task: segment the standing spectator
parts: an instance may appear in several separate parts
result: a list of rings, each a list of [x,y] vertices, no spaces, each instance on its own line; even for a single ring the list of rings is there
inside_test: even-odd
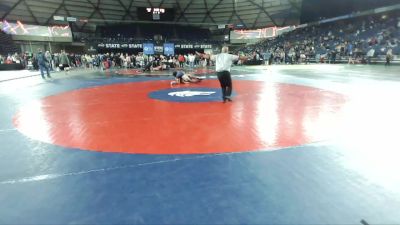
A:
[[[59,71],[59,67],[60,62],[59,58],[60,60],[59,55],[58,53],[55,53],[54,58],[54,62],[55,68],[58,68],[57,71]]]
[[[367,63],[370,64],[371,64],[371,60],[373,56],[374,58],[375,51],[374,47],[373,49],[372,47],[367,53]]]
[[[52,61],[52,57],[49,51],[46,51],[45,56],[48,62],[48,67],[49,67],[52,72],[53,70]]]
[[[190,68],[194,68],[195,59],[195,55],[193,54],[189,54],[188,59]]]
[[[45,79],[44,72],[43,70],[46,70],[48,79],[49,78],[51,78],[49,68],[47,64],[49,63],[42,51],[41,49],[38,49],[38,52],[36,56],[38,63],[39,68],[41,73],[42,78]]]
[[[331,53],[330,59],[330,63],[335,64],[336,62],[336,58],[337,54],[336,50],[333,50]]]
[[[181,53],[178,57],[179,64],[180,68],[183,68],[184,66],[185,58]]]
[[[65,69],[70,67],[70,63],[69,59],[64,50],[62,50],[59,58],[60,63],[59,68],[60,66],[60,70],[65,71],[69,70],[67,69]]]
[[[353,47],[352,43],[349,42],[347,46],[347,55],[351,57],[352,57],[353,53]]]
[[[392,49],[388,49],[386,56],[386,62],[385,66],[390,66],[390,63],[393,57]]]

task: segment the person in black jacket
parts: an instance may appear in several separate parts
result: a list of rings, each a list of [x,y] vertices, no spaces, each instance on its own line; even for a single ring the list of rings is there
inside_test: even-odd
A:
[[[43,70],[46,70],[48,79],[49,78],[51,78],[49,68],[49,66],[48,66],[50,62],[47,59],[44,54],[41,50],[42,49],[38,49],[38,52],[36,57],[37,59],[38,64],[41,74],[42,78],[45,79],[44,72]]]

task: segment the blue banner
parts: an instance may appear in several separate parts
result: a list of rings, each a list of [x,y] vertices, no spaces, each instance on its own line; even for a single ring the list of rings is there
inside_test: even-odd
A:
[[[173,43],[164,43],[164,55],[175,55],[175,52],[174,51],[175,47]]]
[[[154,55],[154,44],[152,43],[144,43],[143,46],[143,53],[146,55]]]

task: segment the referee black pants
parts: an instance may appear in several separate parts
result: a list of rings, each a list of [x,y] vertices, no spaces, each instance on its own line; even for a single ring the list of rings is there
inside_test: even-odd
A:
[[[218,79],[220,83],[222,91],[222,97],[224,101],[227,98],[225,97],[230,97],[232,92],[232,84],[231,75],[229,71],[220,71],[222,72],[217,72]]]

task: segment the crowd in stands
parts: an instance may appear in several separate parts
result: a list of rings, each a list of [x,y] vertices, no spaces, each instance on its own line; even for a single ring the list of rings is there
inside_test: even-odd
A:
[[[76,68],[99,69],[104,70],[114,68],[123,68],[127,69],[132,68],[136,68],[146,71],[167,70],[171,68],[181,68],[188,67],[190,68],[207,66],[211,63],[209,60],[203,59],[193,53],[170,56],[158,55],[145,55],[141,53],[136,54],[120,53],[90,54],[68,54],[63,51],[60,53],[50,54],[47,50],[44,54],[47,60],[50,70],[63,70],[66,68]],[[35,55],[29,61],[32,65],[32,69],[38,70],[38,64]]]
[[[256,63],[260,61],[264,61],[270,64],[292,64],[314,62],[322,62],[335,63],[339,61],[351,63],[371,63],[371,60],[380,57],[389,62],[397,55],[400,55],[400,11],[387,15],[377,15],[333,22],[299,28],[274,38],[265,40],[253,45],[249,45],[238,49],[236,53],[251,56],[247,63]],[[77,54],[61,52],[52,54],[45,51],[45,55],[48,60],[50,69],[56,70],[66,67],[98,68],[105,69],[114,67],[121,68],[140,68],[144,70],[161,70],[172,68],[188,66],[192,67],[210,65],[210,62],[200,58],[195,54],[168,56],[160,55],[148,56],[141,53],[136,54],[120,53]],[[35,55],[26,53],[5,54],[0,52],[0,64],[20,63],[26,68],[38,69],[37,61]],[[120,37],[99,38],[99,41],[132,41],[131,38]],[[8,36],[2,34],[3,39],[10,41]]]
[[[145,39],[141,38],[132,38],[124,37],[120,36],[122,37],[92,37],[82,38],[81,41],[91,43],[95,45],[99,43],[122,43],[120,44],[127,43],[137,43],[154,42],[154,39],[152,38]],[[192,45],[201,44],[220,44],[224,42],[225,41],[220,40],[206,39],[201,39],[195,38],[197,39],[168,39],[164,42],[172,42],[175,44],[194,44]]]
[[[16,45],[12,39],[11,35],[7,34],[0,30],[0,55],[2,55],[3,62],[6,62],[9,54],[11,53],[14,54],[14,53],[19,51],[19,47]]]
[[[0,54],[0,64],[14,64],[16,63],[25,65],[27,61],[27,55],[25,54],[13,53],[15,54],[10,54],[4,55],[4,56]]]
[[[273,39],[265,40],[254,45],[250,45],[237,50],[245,54],[252,54],[259,55],[270,64],[293,64],[313,61],[334,63],[339,60],[351,63],[370,63],[372,58],[381,56],[387,60],[392,60],[394,55],[400,55],[400,14],[398,12],[390,16],[372,16],[350,20],[339,21],[296,29],[296,30],[281,35]]]

